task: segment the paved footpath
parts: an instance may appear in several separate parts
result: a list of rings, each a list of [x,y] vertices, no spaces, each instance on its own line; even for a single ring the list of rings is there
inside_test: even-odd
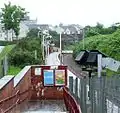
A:
[[[72,54],[63,54],[63,64],[68,66],[68,68],[71,72],[79,77],[82,77],[88,75],[86,73],[82,71],[80,66],[75,62],[73,57]]]

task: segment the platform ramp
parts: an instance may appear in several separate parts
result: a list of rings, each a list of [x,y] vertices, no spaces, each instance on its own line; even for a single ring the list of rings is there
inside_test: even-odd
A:
[[[67,113],[66,110],[66,108],[63,100],[42,100],[40,101],[32,101],[27,104],[23,104],[25,105],[22,104],[20,107],[21,111],[21,113]]]

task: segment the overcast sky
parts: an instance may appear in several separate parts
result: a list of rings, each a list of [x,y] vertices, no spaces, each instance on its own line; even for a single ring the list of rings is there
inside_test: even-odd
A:
[[[58,24],[61,22],[65,24],[79,24],[83,26],[88,25],[96,25],[97,22],[103,23],[106,26],[108,26],[114,23],[119,22],[120,22],[120,0],[4,0],[0,0],[0,8],[4,6],[4,3],[8,3],[8,1],[10,1],[13,3],[11,4],[16,4],[26,8],[26,10],[30,12],[29,16],[30,14],[31,19],[38,19],[38,23],[43,24],[54,24],[52,25]]]

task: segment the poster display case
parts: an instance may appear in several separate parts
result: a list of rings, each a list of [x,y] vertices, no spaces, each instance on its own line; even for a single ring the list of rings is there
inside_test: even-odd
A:
[[[65,70],[55,70],[55,84],[56,86],[60,86],[65,85]]]
[[[35,68],[35,75],[41,75],[41,68]]]
[[[43,71],[44,75],[43,73],[44,82],[44,86],[54,86],[54,71],[52,70],[45,70]]]

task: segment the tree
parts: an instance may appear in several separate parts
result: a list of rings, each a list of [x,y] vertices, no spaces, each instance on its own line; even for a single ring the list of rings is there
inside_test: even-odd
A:
[[[51,31],[50,29],[49,33],[53,38],[52,37],[52,41],[58,48],[59,46],[59,41],[60,43],[59,38],[59,34],[55,31]]]
[[[32,29],[27,33],[27,37],[33,37],[31,38],[35,37],[39,37],[38,36],[39,29],[35,28],[33,29]]]
[[[25,11],[25,9],[19,6],[13,5],[11,5],[10,1],[8,5],[6,4],[4,4],[4,8],[2,8],[1,23],[5,24],[4,25],[4,29],[8,32],[8,30],[13,30],[16,36],[17,37],[18,37],[20,28],[20,23],[24,18],[24,17],[28,12]]]
[[[103,24],[102,24],[98,22],[97,23],[96,28],[101,29],[104,27]]]
[[[18,67],[22,68],[27,65],[31,65],[40,64],[42,63],[42,55],[41,44],[41,40],[38,38],[34,38],[30,37],[32,38],[24,38],[19,41],[16,45],[16,46],[11,52],[9,55],[9,58],[10,64],[16,67]],[[37,54],[36,56],[35,52],[36,50]],[[36,57],[37,55],[37,59]]]

